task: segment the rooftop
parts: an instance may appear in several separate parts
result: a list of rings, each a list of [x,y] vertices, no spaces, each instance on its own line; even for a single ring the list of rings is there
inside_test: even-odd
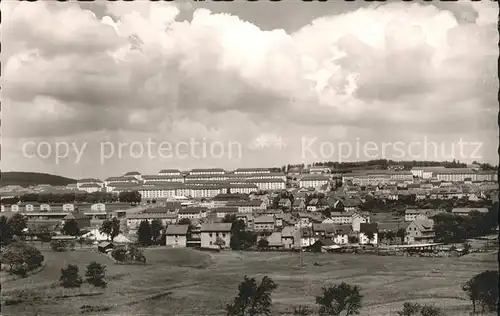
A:
[[[186,235],[188,231],[189,225],[168,225],[166,231],[166,235]]]
[[[232,223],[204,223],[206,224],[202,224],[201,229],[202,232],[230,232],[232,227]]]

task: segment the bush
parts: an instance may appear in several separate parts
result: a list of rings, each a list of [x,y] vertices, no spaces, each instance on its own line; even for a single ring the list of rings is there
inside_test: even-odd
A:
[[[24,277],[28,272],[40,266],[44,260],[44,257],[40,251],[36,248],[32,246],[28,245],[24,243],[12,243],[7,249],[4,253],[2,257],[2,263],[10,265],[10,273]]]
[[[105,274],[106,267],[96,262],[91,262],[87,267],[86,272],[85,274],[87,283],[88,283],[96,287],[106,287]]]
[[[50,244],[52,251],[58,252],[62,252],[67,251],[68,245],[68,243],[64,241],[60,240],[52,240],[50,243]]]
[[[27,276],[27,272],[28,272],[27,268],[25,264],[16,264],[16,265],[12,267],[9,271],[11,274],[19,276],[23,278]]]
[[[69,288],[80,287],[82,283],[82,279],[79,275],[79,270],[77,266],[69,264],[66,268],[61,269],[60,281],[60,285],[66,288]]]
[[[125,248],[115,248],[112,252],[112,257],[116,260],[121,262],[125,261],[127,256],[127,252]]]

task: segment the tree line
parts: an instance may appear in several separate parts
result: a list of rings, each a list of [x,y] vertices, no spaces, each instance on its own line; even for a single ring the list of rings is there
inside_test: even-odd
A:
[[[462,216],[446,213],[438,214],[432,217],[434,221],[434,228],[437,242],[446,243],[461,243],[468,239],[480,237],[494,233],[498,225],[498,202],[486,213],[481,213],[477,211],[473,211],[467,216]]]
[[[363,298],[361,286],[342,282],[334,285],[323,286],[320,293],[315,297],[316,309],[303,305],[295,307],[293,314],[297,316],[306,316],[316,314],[320,316],[350,316],[360,314]],[[237,293],[232,302],[226,305],[226,312],[228,316],[272,316],[272,294],[279,287],[270,277],[264,276],[259,284],[254,277],[244,276],[244,280],[239,284]],[[499,293],[498,286],[498,271],[485,271],[473,277],[461,287],[472,303],[473,313],[479,310],[491,312],[496,310]],[[445,312],[441,308],[431,305],[405,302],[401,310],[396,313],[400,316],[445,316]]]
[[[487,207],[491,207],[491,201],[483,199],[476,201],[470,201],[466,198],[455,198],[443,200],[444,199],[423,199],[417,200],[415,194],[399,196],[398,200],[382,199],[367,196],[365,202],[360,205],[360,209],[364,211],[390,211],[403,213],[407,208],[430,209],[441,209],[450,211],[454,208],[461,207],[478,208]]]
[[[464,168],[468,165],[457,160],[440,162],[438,161],[398,161],[383,159],[378,159],[374,160],[355,162],[337,162],[333,161],[315,162],[311,165],[316,166],[322,166],[329,167],[335,169],[351,169],[370,168],[379,167],[376,169],[386,169],[390,166],[396,165],[400,165],[404,166],[406,170],[408,170],[414,167],[424,167],[443,166],[447,168]],[[483,164],[487,167],[489,166],[493,168],[494,167],[488,164]]]
[[[45,203],[49,204],[54,203],[60,204],[71,203],[111,203],[118,202],[136,204],[141,203],[141,194],[137,191],[123,191],[118,194],[109,192],[95,192],[89,193],[80,191],[78,192],[54,193],[28,193],[15,197],[1,199],[0,201],[2,205],[11,205],[19,203]]]

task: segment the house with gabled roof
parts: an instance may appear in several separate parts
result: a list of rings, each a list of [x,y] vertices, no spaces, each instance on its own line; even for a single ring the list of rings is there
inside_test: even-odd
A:
[[[483,214],[489,213],[487,208],[469,208],[463,207],[465,208],[453,208],[451,211],[452,214],[462,216],[469,216],[471,212],[476,211]]]
[[[254,220],[254,230],[257,232],[270,232],[274,231],[275,225],[275,216],[273,215],[263,215],[256,217]]]
[[[271,248],[276,249],[282,249],[284,246],[282,240],[282,233],[280,232],[273,232],[273,233],[265,239],[269,242],[268,246]]]
[[[186,247],[187,243],[187,235],[189,227],[189,225],[168,225],[166,231],[166,244],[167,246],[178,247]]]
[[[434,223],[433,219],[416,219],[410,223],[406,229],[405,243],[410,244],[424,244],[433,243],[435,238]]]
[[[292,205],[292,209],[295,211],[303,211],[305,208],[305,201],[302,199],[295,199]]]
[[[430,209],[406,209],[405,212],[405,221],[407,222],[411,222],[415,220],[419,214],[423,214],[424,215],[428,218],[430,218],[438,214],[446,212],[444,211],[446,210]]]
[[[351,232],[351,227],[348,225],[335,225],[334,228],[335,229],[333,241],[337,244],[346,244],[349,242],[348,239],[349,235]]]
[[[205,223],[201,225],[200,233],[201,237],[201,248],[229,248],[230,244],[232,223]],[[219,245],[219,239],[222,242]]]
[[[295,249],[299,247],[300,245],[300,230],[297,228],[293,226],[287,226],[283,228],[281,233],[282,237],[282,242],[284,250],[285,249]]]
[[[357,232],[361,231],[360,230],[360,224],[363,223],[370,223],[370,217],[368,216],[360,215],[362,214],[355,212],[357,213],[352,214],[351,219],[351,221],[352,231]]]
[[[320,223],[313,223],[312,226],[313,235],[318,238],[333,238],[335,234],[335,228],[334,224]]]

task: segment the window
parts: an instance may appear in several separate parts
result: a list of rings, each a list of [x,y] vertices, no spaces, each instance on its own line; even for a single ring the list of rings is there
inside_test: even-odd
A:
[[[225,239],[226,235],[225,232],[224,234],[223,232],[222,237],[224,237]]]
[[[209,237],[213,237],[213,234],[211,233],[209,233]]]

